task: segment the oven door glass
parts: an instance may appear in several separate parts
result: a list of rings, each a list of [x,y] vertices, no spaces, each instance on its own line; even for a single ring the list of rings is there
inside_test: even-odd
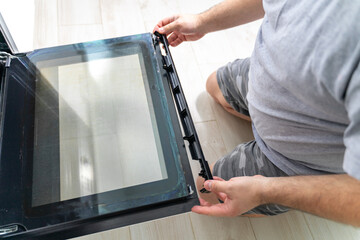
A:
[[[162,68],[160,49],[154,47],[152,34],[141,34],[132,36],[37,50],[23,57],[14,58],[4,84],[3,107],[4,112],[1,163],[3,168],[13,168],[8,174],[2,174],[2,180],[7,178],[7,184],[13,177],[15,187],[2,192],[2,209],[12,213],[1,218],[0,226],[18,223],[28,231],[39,228],[116,213],[126,213],[149,206],[181,199],[185,201],[189,197],[196,198],[196,193],[189,193],[189,184],[194,190],[193,181],[188,166],[182,166],[188,162],[174,105],[167,82],[166,74]]]

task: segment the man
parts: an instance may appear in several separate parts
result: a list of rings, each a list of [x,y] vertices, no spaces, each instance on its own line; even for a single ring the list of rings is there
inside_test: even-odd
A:
[[[229,154],[211,166],[215,179],[204,183],[205,188],[216,194],[215,198],[201,194],[201,206],[194,206],[192,211],[196,213],[219,216],[235,216],[243,214],[250,216],[275,215],[286,211],[290,208],[302,210],[320,216],[360,227],[360,48],[360,2],[347,0],[326,1],[290,0],[273,1],[267,0],[227,0],[203,13],[195,15],[177,15],[161,20],[153,30],[168,35],[169,44],[174,47],[185,41],[198,40],[207,33],[240,25],[264,17],[251,58],[235,61],[219,69],[208,77],[206,88],[210,95],[230,113],[247,120],[251,119],[255,141],[239,145]],[[221,199],[223,203],[215,202],[217,198]]]

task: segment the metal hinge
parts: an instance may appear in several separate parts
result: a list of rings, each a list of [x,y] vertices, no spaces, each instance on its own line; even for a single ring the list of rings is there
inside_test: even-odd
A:
[[[17,232],[19,229],[17,225],[10,225],[12,226],[8,226],[0,228],[0,236],[1,236]]]
[[[14,223],[6,226],[0,226],[0,238],[2,238],[2,236],[13,234],[17,234],[18,233],[27,231],[26,227],[21,224]]]
[[[0,64],[5,67],[6,67],[6,68],[10,66],[11,60],[14,56],[6,52],[0,51]]]
[[[193,190],[191,185],[187,185],[188,191],[190,196],[191,195],[194,193],[194,190]]]

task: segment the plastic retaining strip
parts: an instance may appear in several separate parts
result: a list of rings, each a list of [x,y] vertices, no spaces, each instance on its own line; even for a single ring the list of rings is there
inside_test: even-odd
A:
[[[189,148],[192,158],[199,161],[201,168],[199,175],[200,176],[207,180],[213,179],[208,163],[205,159],[195,127],[193,121],[191,117],[190,111],[186,101],[185,96],[178,77],[172,58],[169,48],[168,40],[165,36],[155,31],[153,41],[154,39],[154,44],[162,43],[166,54],[163,58],[163,68],[168,72],[168,78],[172,92],[177,108],[179,116],[180,117],[185,136],[184,135],[183,139],[189,142]],[[210,193],[204,187],[199,191],[202,193]]]

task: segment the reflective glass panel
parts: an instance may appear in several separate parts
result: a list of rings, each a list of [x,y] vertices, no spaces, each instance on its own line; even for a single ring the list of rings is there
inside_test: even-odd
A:
[[[35,117],[35,139],[33,189],[33,206],[43,205],[55,201],[61,201],[89,195],[156,181],[167,178],[167,173],[158,132],[157,125],[152,123],[155,119],[153,107],[150,95],[148,82],[144,81],[138,54],[111,58],[99,59],[65,65],[38,68],[41,79],[36,82]],[[58,196],[43,195],[44,181],[42,172],[42,165],[50,159],[56,160],[59,176],[59,184]]]

